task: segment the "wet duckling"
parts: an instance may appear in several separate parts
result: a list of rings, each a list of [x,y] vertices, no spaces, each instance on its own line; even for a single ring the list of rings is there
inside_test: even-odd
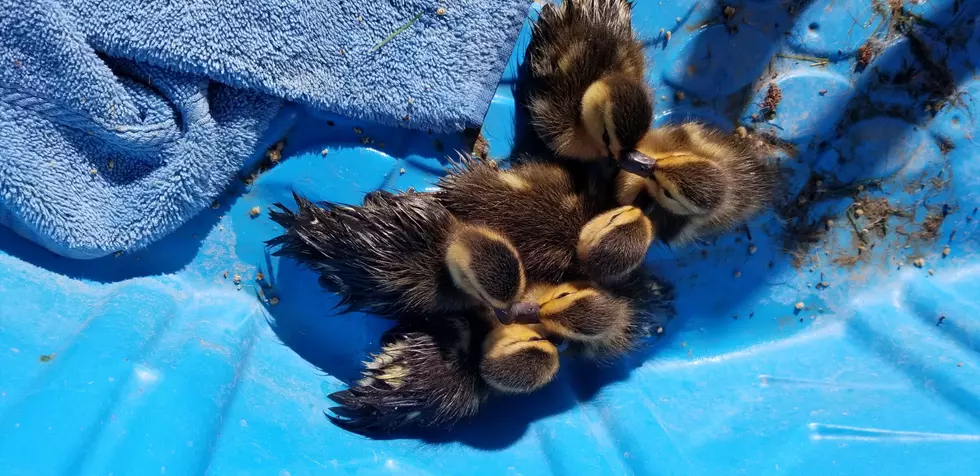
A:
[[[610,286],[600,287],[592,283],[581,281],[568,282],[555,285],[547,284],[538,284],[530,286],[524,299],[535,302],[540,306],[539,317],[544,333],[567,341],[576,352],[598,359],[621,357],[634,348],[642,337],[651,335],[656,329],[664,324],[672,312],[672,290],[653,278],[646,270],[639,269],[633,272],[625,279]]]
[[[455,169],[439,181],[437,195],[441,204],[461,220],[498,231],[515,245],[522,259],[528,281],[556,283],[566,278],[566,274],[586,276],[596,280],[624,275],[641,264],[653,237],[653,226],[645,216],[633,207],[616,208],[611,181],[603,181],[589,171],[595,167],[589,164],[560,164],[530,160],[504,170],[485,160],[462,155]]]
[[[269,216],[286,229],[284,234],[267,242],[271,246],[282,245],[274,254],[294,259],[319,273],[321,287],[342,296],[340,304],[346,306],[345,312],[362,311],[389,317],[401,314],[424,314],[473,310],[485,306],[496,310],[502,319],[525,290],[524,268],[517,251],[510,241],[486,227],[467,224],[456,219],[431,194],[417,193],[400,194],[378,193],[365,198],[365,206],[347,206],[324,202],[317,205],[304,198],[294,194],[298,209],[294,212],[281,204]]]
[[[631,151],[651,127],[653,113],[653,99],[645,78],[645,58],[642,45],[634,35],[631,23],[631,4],[626,0],[565,0],[558,6],[550,4],[543,6],[527,50],[526,104],[532,125],[546,145],[559,156],[584,160],[595,160],[618,157]]]
[[[702,234],[724,231],[744,222],[770,204],[779,181],[778,170],[762,156],[751,148],[749,142],[734,135],[727,135],[701,124],[693,122],[654,129],[637,145],[640,153],[652,159],[651,171],[643,176],[621,171],[617,177],[617,201],[622,204],[633,204],[643,191],[658,204],[659,216],[656,220],[658,237],[665,242],[687,242]]]
[[[551,381],[557,372],[559,364],[557,348],[532,326],[514,325],[488,325],[488,320],[480,316],[454,315],[435,319],[409,319],[386,334],[381,352],[365,365],[364,377],[349,389],[333,393],[328,397],[340,405],[330,409],[337,416],[327,415],[337,425],[348,430],[364,434],[388,433],[407,426],[423,427],[427,426],[450,425],[461,419],[475,415],[492,393],[527,393],[537,390]]]

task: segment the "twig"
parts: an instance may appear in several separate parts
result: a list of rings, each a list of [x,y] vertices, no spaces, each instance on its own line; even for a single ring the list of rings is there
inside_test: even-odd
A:
[[[414,16],[411,20],[396,30],[383,40],[371,49],[370,52],[373,52],[377,50],[395,37],[409,28],[416,22],[418,21],[423,14],[421,10],[419,13]]]
[[[811,63],[811,66],[824,66],[829,63],[829,59],[827,58],[818,57],[806,55],[802,55],[784,54],[781,53],[776,55],[778,57],[788,59],[803,61],[807,61]]]
[[[847,209],[846,215],[851,225],[861,241],[865,244],[869,243],[868,242],[862,231],[858,226],[856,222],[850,209]]]

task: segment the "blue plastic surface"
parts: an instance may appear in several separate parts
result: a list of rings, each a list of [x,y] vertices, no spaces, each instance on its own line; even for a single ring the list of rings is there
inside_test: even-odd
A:
[[[482,415],[447,432],[432,432],[419,439],[376,441],[343,432],[323,418],[327,394],[345,387],[389,323],[360,315],[331,316],[334,298],[320,291],[312,273],[268,256],[262,242],[280,232],[265,216],[250,218],[250,209],[288,199],[292,188],[320,199],[359,202],[365,191],[428,187],[445,164],[437,158],[464,146],[460,137],[426,135],[300,113],[279,164],[247,187],[239,187],[172,236],[141,252],[83,263],[56,257],[2,229],[0,238],[0,474],[601,474],[903,474],[980,474],[980,316],[977,218],[980,145],[975,142],[980,86],[970,62],[980,59],[977,6],[954,0],[907,3],[918,41],[897,37],[879,41],[892,14],[885,3],[854,0],[732,2],[732,13],[709,1],[640,1],[635,6],[635,23],[653,61],[658,123],[694,116],[729,128],[741,123],[773,132],[800,151],[783,159],[790,205],[707,244],[651,251],[649,265],[677,285],[678,313],[654,348],[606,368],[565,360],[558,380],[534,396],[495,399]],[[512,60],[483,128],[494,155],[507,155],[514,137],[512,86],[516,68]],[[903,213],[887,215],[884,228],[866,195],[886,198]],[[762,108],[771,82],[783,95],[771,120]],[[266,290],[254,282],[259,270],[272,287]],[[848,185],[855,187],[836,196],[828,189]],[[883,179],[880,192],[868,179]]]

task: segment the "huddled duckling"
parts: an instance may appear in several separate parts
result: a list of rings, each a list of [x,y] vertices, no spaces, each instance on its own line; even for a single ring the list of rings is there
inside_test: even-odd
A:
[[[476,414],[492,394],[524,394],[533,392],[548,384],[558,372],[559,360],[555,340],[567,342],[572,353],[598,360],[614,359],[637,347],[642,338],[658,334],[672,313],[672,289],[653,279],[645,270],[636,270],[625,280],[610,288],[599,288],[584,282],[532,286],[525,298],[541,304],[540,323],[532,325],[500,325],[474,313],[401,320],[383,339],[383,349],[366,364],[362,379],[348,389],[336,392],[328,396],[340,406],[331,408],[330,420],[348,430],[364,434],[388,433],[403,427],[448,425]]]
[[[491,393],[517,394],[534,392],[552,380],[559,367],[558,349],[532,326],[517,325],[491,325],[483,316],[458,314],[432,319],[403,319],[401,324],[387,333],[381,351],[365,364],[364,377],[349,389],[333,393],[328,397],[340,405],[331,409],[335,416],[327,416],[340,427],[363,434],[388,433],[407,426],[420,427],[451,424],[461,419],[475,415]]]
[[[462,155],[455,170],[440,180],[436,194],[441,204],[462,221],[495,229],[513,243],[522,258],[528,282],[558,283],[570,276],[582,276],[598,281],[624,276],[641,264],[654,237],[653,223],[639,210],[631,206],[615,208],[615,195],[610,181],[604,181],[588,171],[594,166],[587,164],[560,164],[531,160],[503,170],[493,162]]]
[[[436,313],[468,311],[484,307],[493,308],[503,320],[509,315],[510,307],[524,294],[525,284],[524,268],[517,251],[507,238],[483,226],[468,224],[458,220],[430,194],[418,193],[393,194],[379,193],[366,197],[364,206],[347,206],[330,203],[315,204],[299,195],[293,194],[298,208],[295,212],[280,203],[269,216],[286,230],[284,234],[269,241],[270,246],[281,245],[274,255],[290,257],[319,273],[321,286],[341,296],[345,311],[364,311],[387,317],[403,314],[424,315]]]
[[[672,313],[672,290],[654,278],[645,269],[637,269],[621,280],[604,286],[582,281],[567,282],[555,285],[547,284],[530,285],[525,299],[536,303],[540,306],[539,319],[545,335],[559,338],[570,344],[576,352],[596,359],[619,358],[635,348],[642,337],[651,335],[666,322]]]
[[[655,219],[658,237],[665,242],[687,242],[702,234],[724,231],[742,223],[770,204],[779,180],[777,169],[751,147],[749,141],[694,122],[655,128],[636,146],[639,152],[652,160],[651,168],[640,175],[623,171],[617,177],[617,199],[620,204],[633,204],[643,191],[657,203],[661,218]]]
[[[617,158],[630,152],[648,131],[652,123],[653,99],[645,78],[645,58],[642,44],[634,35],[631,23],[631,6],[628,0],[564,0],[559,7],[551,3],[544,6],[536,23],[527,52],[526,102],[532,125],[546,145],[559,156],[584,160]]]

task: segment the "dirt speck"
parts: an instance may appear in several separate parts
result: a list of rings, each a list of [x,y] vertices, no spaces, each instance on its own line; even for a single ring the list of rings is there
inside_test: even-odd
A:
[[[739,278],[741,276],[741,272],[736,270],[734,273],[734,277],[737,278]]]
[[[51,361],[55,358],[56,354],[53,353],[49,354],[40,355],[38,360],[42,363],[47,363]]]
[[[328,149],[322,149],[321,154],[321,156],[325,156],[328,155]]]
[[[436,14],[440,16],[443,16],[447,14],[447,10],[445,8],[441,7],[440,7],[436,10]]]
[[[737,137],[744,139],[744,138],[748,137],[748,132],[745,126],[739,126],[735,129],[735,133]]]
[[[844,255],[846,256],[841,256],[834,259],[833,263],[841,267],[850,267],[855,265],[860,261],[860,257],[853,255]]]
[[[802,301],[801,302],[797,302],[794,307],[797,311],[800,311],[804,309],[805,305]]]
[[[944,258],[948,257],[951,252],[951,250],[949,246],[948,245],[943,248],[942,253],[943,258]]]
[[[935,273],[936,272],[932,269],[929,269],[928,272],[930,276],[934,275]]]
[[[229,274],[226,270],[224,273],[223,271],[222,277],[225,279],[227,279],[229,275]]]
[[[484,160],[489,159],[490,153],[490,146],[488,142],[480,131],[476,136],[473,143],[472,152],[473,156],[484,159]]]
[[[269,304],[273,306],[274,306],[278,305],[280,301],[278,297],[277,297],[274,296],[269,299]]]
[[[666,41],[670,41],[672,36],[672,35],[671,31],[666,31],[664,35]]]
[[[920,257],[915,259],[914,259],[912,263],[913,265],[919,268],[923,268],[925,263],[925,262],[924,258]]]
[[[250,209],[249,213],[250,217],[254,218],[260,215],[261,211],[261,209],[259,206],[255,206]]]
[[[354,127],[353,130],[354,133],[358,135],[362,134],[363,130],[362,128],[358,127]]]
[[[765,97],[762,103],[762,108],[767,111],[770,115],[774,115],[777,108],[782,99],[782,92],[778,85],[774,83],[770,83]]]
[[[857,63],[859,67],[864,67],[868,65],[873,59],[875,55],[875,49],[870,44],[866,43],[859,48],[857,52]]]
[[[736,9],[732,6],[730,5],[726,5],[723,10],[723,14],[726,19],[730,19],[736,13]]]
[[[748,253],[751,255],[755,254],[757,251],[758,250],[756,245],[750,245],[748,249]]]
[[[938,236],[940,228],[945,218],[942,214],[929,214],[924,220],[922,224],[921,229],[917,234],[917,237],[928,240],[933,240]]]
[[[945,315],[940,315],[937,320],[937,321],[936,325],[938,326],[942,324],[945,321],[946,317]]]
[[[263,281],[265,278],[264,273],[260,271],[256,273],[255,278],[256,281]]]
[[[242,280],[242,279],[241,275],[237,274],[235,274],[233,278],[233,282],[236,284],[240,284]]]
[[[685,98],[685,94],[684,92],[679,90],[675,92],[675,99],[678,101],[683,101]]]
[[[404,175],[406,173],[406,169],[405,168],[401,168],[399,171],[399,173],[400,175]]]

